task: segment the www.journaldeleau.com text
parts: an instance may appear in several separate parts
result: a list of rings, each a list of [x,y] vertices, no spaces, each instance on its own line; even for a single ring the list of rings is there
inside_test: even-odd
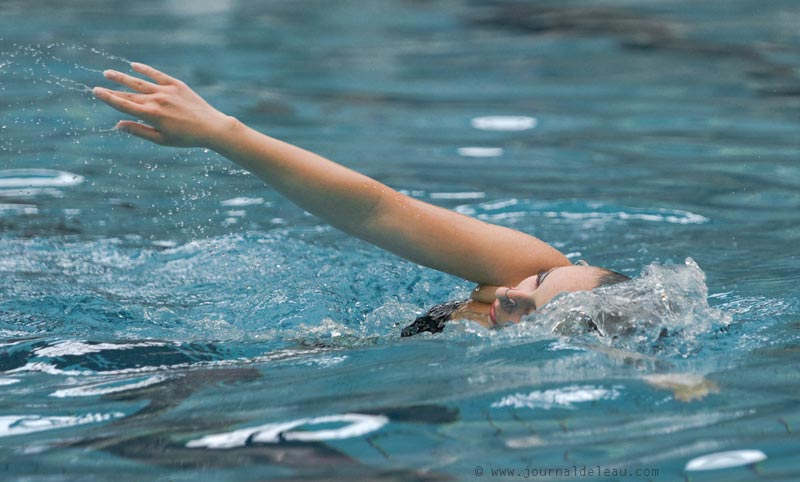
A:
[[[474,476],[479,477],[486,475],[494,477],[509,477],[524,478],[547,477],[656,477],[660,474],[658,468],[607,468],[600,466],[579,466],[575,465],[567,467],[489,467],[488,471],[483,466],[479,465],[474,468]]]

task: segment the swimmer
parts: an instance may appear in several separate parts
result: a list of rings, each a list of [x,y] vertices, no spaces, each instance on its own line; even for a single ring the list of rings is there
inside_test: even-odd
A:
[[[560,293],[589,290],[627,280],[625,275],[583,263],[573,265],[564,254],[538,238],[509,228],[488,223],[404,195],[375,180],[313,153],[253,130],[238,120],[215,109],[183,82],[144,64],[132,63],[132,69],[149,80],[110,70],[104,72],[105,78],[128,88],[131,92],[95,87],[92,93],[110,107],[144,121],[121,120],[116,129],[161,145],[177,147],[200,147],[213,150],[257,176],[292,202],[338,229],[416,263],[454,275],[477,284],[469,299],[437,306],[403,330],[402,335],[409,336],[423,331],[440,332],[448,320],[468,319],[490,328],[520,322],[524,316],[542,307]]]

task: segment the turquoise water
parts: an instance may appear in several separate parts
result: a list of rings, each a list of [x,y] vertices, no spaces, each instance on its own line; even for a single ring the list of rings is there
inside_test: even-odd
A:
[[[0,3],[0,451],[2,480],[512,480],[520,476],[542,480],[797,480],[800,400],[798,396],[800,185],[800,9],[795,1],[594,1],[590,2],[350,1],[83,2],[67,6],[15,0]],[[88,94],[106,68],[125,70],[127,59],[148,62],[187,81],[218,107],[260,130],[323,154],[415,197],[539,236],[571,256],[641,277],[631,290],[563,297],[521,325],[492,333],[472,325],[451,325],[442,335],[399,339],[399,328],[436,303],[466,297],[472,285],[392,256],[324,225],[212,152],[159,148],[109,130],[120,117]],[[612,305],[626,316],[602,325],[603,338],[585,331],[578,315]],[[726,459],[732,467],[699,471]]]

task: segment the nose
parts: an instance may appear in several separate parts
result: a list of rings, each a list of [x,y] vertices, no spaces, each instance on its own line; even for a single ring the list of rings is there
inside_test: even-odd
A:
[[[515,288],[505,287],[497,288],[496,294],[495,309],[494,311],[497,324],[505,324],[510,322],[519,323],[522,317],[531,311],[533,303],[528,293]]]

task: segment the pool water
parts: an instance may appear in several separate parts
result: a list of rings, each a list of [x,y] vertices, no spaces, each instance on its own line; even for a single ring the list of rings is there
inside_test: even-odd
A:
[[[3,480],[513,480],[798,480],[800,444],[800,293],[800,163],[800,5],[792,0],[524,2],[421,1],[246,1],[53,2],[10,0],[0,4],[0,465]],[[110,129],[121,116],[93,99],[88,88],[104,84],[102,69],[127,70],[128,60],[147,62],[185,80],[216,106],[260,130],[325,155],[414,197],[538,236],[577,259],[640,277],[629,289],[563,296],[520,325],[492,332],[470,324],[453,324],[443,334],[400,339],[400,328],[435,304],[468,296],[472,284],[400,259],[328,227],[213,152],[156,147]],[[584,316],[611,306],[624,314],[587,331]]]

